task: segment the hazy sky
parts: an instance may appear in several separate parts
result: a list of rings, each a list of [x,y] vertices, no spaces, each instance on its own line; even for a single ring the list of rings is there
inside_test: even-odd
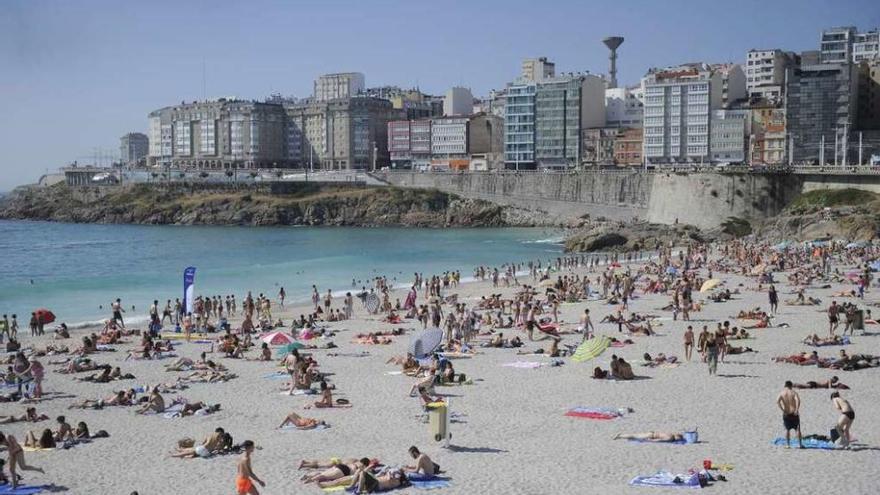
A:
[[[836,25],[856,25],[863,30],[880,26],[879,0],[701,1],[667,0],[616,1],[570,0],[473,0],[451,1],[392,0],[206,1],[76,1],[0,0],[0,191],[37,179],[41,174],[76,159],[88,163],[98,147],[117,154],[119,136],[130,131],[146,131],[149,110],[203,96],[203,63],[208,97],[262,98],[273,92],[307,97],[317,74],[356,70],[365,73],[368,86],[391,84],[420,87],[423,91],[440,94],[452,85],[467,85],[479,96],[517,77],[521,58],[547,55],[560,71],[604,72],[609,62],[600,38],[614,34],[627,38],[618,53],[619,82],[634,84],[647,68],[690,61],[740,62],[749,48],[816,49],[821,28]]]

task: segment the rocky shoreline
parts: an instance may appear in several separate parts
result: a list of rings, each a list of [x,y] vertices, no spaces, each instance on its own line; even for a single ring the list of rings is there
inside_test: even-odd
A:
[[[443,192],[388,188],[369,188],[345,186],[306,186],[289,194],[273,194],[262,191],[217,188],[192,190],[184,187],[159,187],[152,185],[135,185],[110,189],[85,191],[73,189],[62,183],[43,188],[27,187],[17,189],[0,202],[0,218],[38,220],[78,223],[201,225],[298,226],[357,226],[366,227],[389,226],[418,227],[491,227],[543,225],[539,215],[527,211],[500,206],[484,201],[464,199]]]

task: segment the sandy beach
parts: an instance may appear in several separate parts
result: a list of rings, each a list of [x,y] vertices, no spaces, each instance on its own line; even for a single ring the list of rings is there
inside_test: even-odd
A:
[[[454,360],[455,368],[475,381],[472,385],[438,387],[437,392],[448,397],[458,420],[451,425],[453,447],[447,450],[431,438],[419,399],[407,396],[414,378],[390,373],[400,368],[384,362],[391,356],[405,354],[413,331],[394,338],[391,345],[365,345],[350,343],[355,333],[422,327],[413,319],[394,326],[369,313],[356,300],[354,319],[326,325],[339,333],[332,339],[339,349],[310,351],[336,387],[334,396],[349,399],[352,408],[304,410],[317,396],[286,396],[279,391],[284,381],[264,378],[279,368],[273,363],[228,359],[209,354],[239,376],[227,383],[191,385],[187,390],[165,395],[222,404],[222,410],[209,416],[166,419],[161,416],[138,416],[131,407],[109,407],[102,410],[67,410],[76,399],[107,397],[118,389],[170,381],[181,373],[163,371],[169,360],[127,360],[125,350],[138,344],[137,336],[93,356],[97,362],[120,367],[138,379],[104,384],[85,383],[55,372],[48,362],[59,356],[39,358],[46,368],[45,399],[34,405],[51,420],[1,426],[0,430],[22,441],[27,431],[55,427],[54,416],[65,415],[72,425],[85,420],[92,431],[106,430],[111,436],[65,450],[26,452],[28,463],[45,468],[46,474],[23,472],[27,484],[55,483],[73,494],[220,494],[233,493],[237,455],[204,459],[176,459],[169,457],[180,438],[202,439],[220,425],[239,442],[251,438],[259,448],[254,454],[253,469],[267,484],[264,494],[321,493],[319,487],[300,483],[299,460],[338,457],[374,457],[389,465],[411,464],[407,449],[414,444],[443,467],[451,486],[434,491],[441,494],[502,493],[666,493],[677,489],[628,486],[633,477],[667,470],[678,474],[701,467],[704,460],[733,466],[724,480],[704,489],[713,493],[877,493],[873,470],[880,461],[880,414],[875,399],[880,391],[877,369],[845,371],[772,362],[772,357],[817,349],[800,343],[808,334],[828,335],[825,310],[834,293],[853,286],[834,283],[830,289],[810,289],[807,295],[822,298],[822,306],[789,306],[781,302],[775,323],[786,322],[790,327],[751,330],[752,340],[730,342],[755,348],[757,353],[728,356],[712,377],[698,356],[676,367],[641,367],[643,353],[683,357],[682,337],[687,325],[715,327],[717,321],[731,320],[738,311],[767,306],[767,293],[754,291],[756,279],[716,273],[729,289],[741,289],[731,302],[705,304],[702,311],[691,314],[691,322],[673,321],[671,312],[658,309],[670,303],[670,295],[637,293],[628,310],[660,315],[656,337],[633,336],[634,345],[608,349],[596,359],[578,364],[566,357],[562,366],[549,366],[550,357],[517,355],[517,349],[480,348],[474,357]],[[785,380],[800,382],[825,380],[834,375],[852,388],[841,392],[858,413],[852,430],[858,444],[851,450],[789,450],[770,443],[784,432],[776,400]],[[828,390],[800,390],[802,433],[828,434],[839,416],[832,406]],[[561,304],[560,317],[564,329],[573,329],[585,308],[589,308],[598,334],[624,338],[615,325],[598,321],[618,308],[601,301]],[[700,442],[686,445],[639,443],[612,439],[618,433],[696,430]],[[643,380],[624,381],[590,379],[595,365],[607,369],[612,353],[624,357]],[[446,291],[471,306],[491,292],[511,296],[517,288],[493,288],[489,282],[474,282]],[[569,409],[577,407],[632,408],[632,412],[617,420],[601,421],[564,416]],[[305,431],[276,429],[285,415],[292,412],[328,422],[328,429]],[[867,325],[868,336],[857,330],[847,353],[877,353],[878,325]],[[179,344],[176,354],[195,359],[211,345]],[[776,273],[780,301],[794,297],[783,273]],[[308,306],[286,306],[280,314],[285,323],[308,310]],[[2,403],[0,415],[24,413],[25,404]],[[519,361],[540,362],[541,366],[530,370],[501,365]],[[84,335],[97,329],[77,330],[65,343],[74,348]],[[53,343],[50,337],[22,339],[25,347]],[[836,356],[841,346],[818,347],[820,357]],[[880,289],[873,288],[858,305],[877,302]],[[525,351],[550,346],[546,341],[525,343]],[[563,343],[579,344],[582,335],[563,335]],[[521,330],[507,329],[504,337],[525,336]],[[587,274],[584,267],[561,274]],[[390,300],[405,298],[405,291],[397,291]],[[695,291],[696,302],[706,298]],[[413,487],[399,493],[418,493]]]

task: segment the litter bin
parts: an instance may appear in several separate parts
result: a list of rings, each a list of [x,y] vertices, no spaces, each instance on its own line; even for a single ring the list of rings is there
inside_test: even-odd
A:
[[[429,427],[432,438],[436,441],[443,441],[447,436],[447,416],[448,412],[447,405],[443,402],[434,402],[427,404],[429,419]]]
[[[864,319],[864,314],[865,314],[864,310],[857,310],[854,314],[852,329],[855,330],[860,330],[865,331],[864,323],[865,317]]]

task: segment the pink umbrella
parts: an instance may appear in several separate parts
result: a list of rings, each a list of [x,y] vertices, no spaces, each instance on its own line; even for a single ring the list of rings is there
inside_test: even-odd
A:
[[[294,342],[294,339],[289,335],[285,333],[278,331],[280,332],[273,332],[261,337],[261,341],[269,345],[277,346],[290,344]]]

